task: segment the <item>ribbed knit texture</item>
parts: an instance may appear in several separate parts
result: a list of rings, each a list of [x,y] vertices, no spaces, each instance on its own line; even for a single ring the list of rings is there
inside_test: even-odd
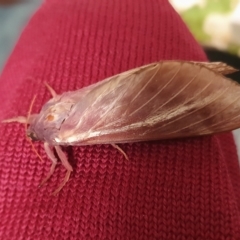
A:
[[[51,179],[39,190],[38,185],[49,170],[50,162],[43,150],[42,142],[34,144],[45,161],[40,162],[25,137],[24,126],[14,123],[0,125],[0,239],[10,240],[45,239],[240,239],[240,218],[239,214],[240,202],[240,180],[238,160],[232,135],[228,134],[197,138],[128,144],[120,145],[131,159],[127,162],[122,155],[110,145],[102,145],[78,147],[67,147],[66,151],[74,170],[70,180],[57,196],[50,195],[60,183],[65,175],[65,169],[59,164]],[[45,2],[27,26],[7,64],[0,80],[0,120],[18,115],[26,115],[34,93],[38,94],[33,111],[38,112],[42,106],[51,96],[43,84],[45,80],[59,93],[80,88],[125,70],[162,59],[206,60],[205,55],[193,38],[179,17],[166,0],[60,0],[50,0]]]

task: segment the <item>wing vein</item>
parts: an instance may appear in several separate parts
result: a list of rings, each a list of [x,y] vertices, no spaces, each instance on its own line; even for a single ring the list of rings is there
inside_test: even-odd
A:
[[[171,83],[175,78],[177,74],[178,74],[181,69],[181,64],[179,68],[173,76],[161,89],[153,96],[145,103],[137,109],[130,114],[129,116],[131,116],[136,113],[140,110],[155,98]]]
[[[184,87],[175,94],[174,95],[174,96],[169,99],[158,108],[157,107],[156,112],[158,111],[164,106],[172,100],[177,96],[184,90],[195,80],[199,73],[197,73]],[[201,68],[200,69],[201,71]]]
[[[188,103],[199,95],[203,93],[207,88],[207,87],[211,85],[211,81],[206,85],[205,86],[205,87],[200,90],[202,91],[200,91],[195,95],[194,96],[183,103],[182,106],[186,105]],[[169,122],[164,124],[160,127],[157,129],[160,129],[169,125],[181,119],[187,115],[183,116],[185,115],[178,117],[177,119],[173,119],[173,120]],[[168,115],[171,113],[174,113],[172,112],[176,111],[176,107],[175,109],[171,111]],[[179,109],[179,106],[178,107]]]
[[[147,86],[149,84],[159,71],[161,69],[162,63],[157,65],[155,66],[157,66],[157,70],[156,71],[152,76],[142,88],[137,94],[131,101],[131,103],[138,97]]]
[[[108,108],[108,110],[102,115],[100,120],[93,126],[89,129],[89,133],[91,131],[106,119],[107,115],[113,108],[116,102],[117,102],[124,96],[128,89],[126,88],[125,92],[117,97]]]
[[[209,117],[209,118],[212,117],[213,117],[220,113],[224,111],[230,106],[239,100],[240,96],[237,96],[237,97],[234,101],[227,105],[227,107],[226,107],[219,112],[216,113]],[[208,127],[211,128],[215,126],[215,127],[218,126],[218,125],[223,123],[227,121],[224,119],[224,120],[211,125],[211,126]],[[238,115],[236,116],[230,120],[228,121],[231,121],[240,116]],[[198,130],[200,131],[205,130],[203,127],[202,130]]]
[[[190,115],[195,112],[199,110],[200,109],[202,109],[207,106],[214,102],[222,96],[222,94],[226,92],[229,88],[229,87],[227,88],[218,95],[217,96],[217,97],[207,104],[203,106],[202,107],[197,109],[189,114],[187,115]],[[170,134],[180,132],[182,130],[195,125],[201,122],[202,122],[207,119],[211,117],[212,116],[205,118],[199,121],[185,127],[169,133]],[[184,118],[186,116],[185,114]]]

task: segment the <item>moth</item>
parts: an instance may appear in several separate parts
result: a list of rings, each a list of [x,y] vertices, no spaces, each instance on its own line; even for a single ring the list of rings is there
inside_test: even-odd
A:
[[[60,146],[70,145],[75,146],[101,144],[111,144],[119,150],[127,158],[127,154],[116,144],[135,142],[188,137],[205,135],[234,130],[240,127],[240,85],[223,76],[238,70],[220,62],[211,63],[205,62],[173,61],[160,61],[124,72],[78,90],[57,94],[48,84],[46,84],[53,97],[42,108],[39,114],[30,114],[26,117],[19,116],[3,122],[19,122],[28,125],[26,131],[29,138],[34,141],[42,141],[47,155],[53,163],[48,174],[42,183],[46,182],[53,173],[57,163],[57,158],[54,153],[53,148],[67,171],[63,181],[55,193],[59,191],[67,182],[73,170]]]

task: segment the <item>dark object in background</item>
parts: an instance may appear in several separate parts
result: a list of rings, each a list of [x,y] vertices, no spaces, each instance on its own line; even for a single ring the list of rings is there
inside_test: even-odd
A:
[[[9,5],[18,3],[25,2],[25,0],[0,0],[0,5]]]
[[[205,53],[206,53],[209,60],[209,61],[213,62],[214,61],[220,61],[226,63],[231,66],[237,69],[239,69],[240,67],[240,59],[238,56],[230,54],[226,52],[224,52],[211,48],[204,48]],[[232,74],[229,74],[228,77],[240,83],[240,71],[236,72]]]

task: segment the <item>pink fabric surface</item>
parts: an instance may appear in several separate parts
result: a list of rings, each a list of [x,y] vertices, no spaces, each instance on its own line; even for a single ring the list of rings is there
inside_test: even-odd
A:
[[[65,149],[74,170],[70,180],[57,196],[50,195],[61,182],[65,174],[65,170],[60,164],[52,177],[41,189],[38,185],[47,173],[51,164],[44,152],[42,143],[34,144],[45,161],[41,163],[26,140],[24,127],[20,124],[0,124],[0,220],[0,239],[240,239],[239,193],[240,185],[239,166],[235,146],[231,134],[226,134],[197,138],[127,144],[120,145],[131,159],[127,162],[122,155],[110,145],[102,145],[78,147],[69,147]],[[206,57],[179,17],[165,0],[152,1],[116,0],[112,1],[102,0],[47,0],[32,19],[24,31],[1,76],[0,100],[1,104],[0,120],[18,115],[26,115],[34,94],[38,94],[33,110],[38,113],[42,106],[51,96],[43,84],[45,80],[59,93],[69,90],[74,90],[98,81],[117,73],[158,60],[173,59],[204,61]]]

